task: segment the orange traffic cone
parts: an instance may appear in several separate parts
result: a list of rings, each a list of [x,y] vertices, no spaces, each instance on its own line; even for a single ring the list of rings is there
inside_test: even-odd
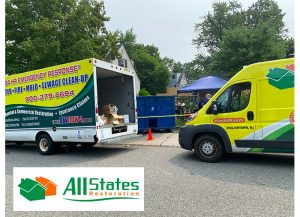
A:
[[[154,139],[152,136],[151,128],[149,128],[148,131],[148,136],[147,140],[149,140],[149,141]]]

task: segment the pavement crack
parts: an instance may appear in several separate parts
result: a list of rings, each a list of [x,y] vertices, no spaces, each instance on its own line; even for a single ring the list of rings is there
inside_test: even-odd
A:
[[[170,134],[169,136],[167,136],[165,140],[160,143],[160,146],[162,146],[162,144],[166,142],[174,133]]]

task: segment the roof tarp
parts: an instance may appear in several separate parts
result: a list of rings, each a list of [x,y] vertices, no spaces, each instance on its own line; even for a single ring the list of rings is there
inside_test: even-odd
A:
[[[188,85],[176,91],[179,93],[193,92],[198,91],[205,90],[220,89],[227,81],[222,79],[218,77],[212,76],[208,76],[197,80],[191,84]]]

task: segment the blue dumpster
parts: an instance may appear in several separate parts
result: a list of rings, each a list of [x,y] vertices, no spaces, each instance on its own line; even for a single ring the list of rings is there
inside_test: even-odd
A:
[[[138,129],[140,132],[146,130],[150,128],[154,130],[170,130],[176,127],[175,108],[175,96],[137,96],[137,103],[138,125]],[[144,116],[146,118],[140,118]]]

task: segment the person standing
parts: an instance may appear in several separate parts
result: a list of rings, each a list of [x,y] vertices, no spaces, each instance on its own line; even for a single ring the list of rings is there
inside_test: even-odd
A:
[[[201,101],[200,101],[198,105],[198,109],[200,109],[210,100],[211,96],[211,94],[207,93],[209,94],[206,94],[205,98]]]

